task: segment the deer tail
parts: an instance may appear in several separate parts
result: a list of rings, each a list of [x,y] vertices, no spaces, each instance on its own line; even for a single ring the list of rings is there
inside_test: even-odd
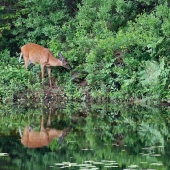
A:
[[[20,126],[19,129],[20,137],[22,137],[22,132]]]
[[[21,62],[22,54],[21,52],[19,59],[19,62]]]

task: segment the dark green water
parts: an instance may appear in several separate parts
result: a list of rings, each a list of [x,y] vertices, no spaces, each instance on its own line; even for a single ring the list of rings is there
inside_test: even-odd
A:
[[[170,110],[167,108],[160,108],[128,106],[116,106],[112,103],[108,104],[93,104],[89,105],[82,103],[69,103],[67,104],[62,103],[58,104],[54,104],[50,108],[42,106],[41,107],[33,107],[33,104],[26,107],[22,106],[12,106],[2,105],[0,109],[0,169],[5,170],[36,170],[59,169],[82,170],[89,169],[93,170],[98,169],[104,170],[111,169],[119,170],[126,169],[145,169],[166,170],[170,169],[170,142],[169,138],[170,130]],[[42,115],[43,114],[46,121],[51,112],[51,127],[54,129],[63,129],[71,126],[70,132],[64,138],[61,144],[58,143],[59,138],[56,138],[47,146],[40,148],[28,148],[21,143],[21,138],[18,131],[19,126],[23,131],[25,126],[30,125],[37,131],[39,132]]]

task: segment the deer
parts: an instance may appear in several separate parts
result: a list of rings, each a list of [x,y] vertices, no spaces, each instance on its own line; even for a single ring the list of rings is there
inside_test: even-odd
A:
[[[49,114],[47,123],[47,127],[45,129],[44,124],[44,117],[42,114],[41,127],[41,128],[39,132],[33,130],[30,126],[26,126],[22,134],[21,128],[19,126],[19,133],[21,138],[21,142],[25,147],[30,148],[39,148],[47,146],[53,141],[53,139],[58,137],[59,139],[58,143],[61,144],[63,140],[67,135],[70,131],[71,127],[68,127],[62,130],[59,130],[54,128],[50,128],[51,124],[51,114]]]
[[[52,88],[51,73],[51,66],[61,66],[69,70],[71,70],[71,68],[69,64],[66,59],[65,59],[61,53],[60,51],[58,54],[59,58],[55,58],[52,53],[49,49],[37,44],[33,43],[29,43],[21,47],[21,53],[19,58],[19,62],[21,62],[21,58],[23,57],[24,59],[24,63],[26,70],[30,64],[33,63],[33,64],[38,63],[41,67],[41,73],[42,81],[44,78],[44,68],[46,65],[47,69],[50,86],[50,88]]]

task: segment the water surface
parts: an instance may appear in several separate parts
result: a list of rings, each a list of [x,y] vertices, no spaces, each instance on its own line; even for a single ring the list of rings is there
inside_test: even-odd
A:
[[[166,170],[170,169],[170,161],[169,163],[170,151],[169,133],[170,111],[168,108],[127,106],[123,105],[116,106],[113,104],[103,103],[105,104],[66,103],[59,103],[61,104],[56,104],[51,107],[33,107],[33,104],[27,107],[14,105],[9,106],[5,105],[1,107],[0,112],[1,116],[0,121],[0,169],[7,170],[15,169],[20,170],[28,170],[63,169],[78,170],[89,169],[93,170],[98,169],[114,169],[118,170],[127,169],[147,169]],[[43,114],[45,122],[45,129],[49,114],[51,114],[51,127],[49,128],[60,130],[70,127],[71,129],[59,144],[59,139],[58,137],[49,142],[48,146],[37,148],[28,148],[21,143],[21,138],[19,134],[18,127],[20,127],[22,132],[26,126],[30,125],[35,131],[39,132]]]

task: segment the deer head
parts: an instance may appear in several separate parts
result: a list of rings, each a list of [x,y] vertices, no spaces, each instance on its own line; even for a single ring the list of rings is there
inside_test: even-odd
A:
[[[71,67],[67,61],[63,56],[61,53],[61,52],[58,53],[59,59],[62,63],[63,65],[62,66],[67,69],[70,70],[71,70]]]

